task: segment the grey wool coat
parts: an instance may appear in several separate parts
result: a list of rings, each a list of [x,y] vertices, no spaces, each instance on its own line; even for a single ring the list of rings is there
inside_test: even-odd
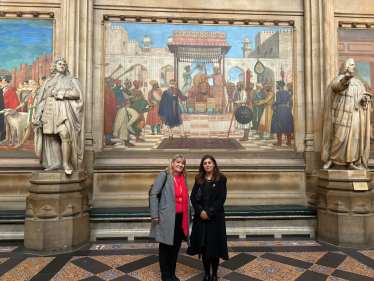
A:
[[[176,209],[175,202],[175,193],[173,175],[168,172],[160,172],[153,185],[150,195],[150,210],[152,218],[159,218],[158,225],[152,220],[149,237],[154,238],[159,242],[169,245],[173,245],[174,238],[175,216]],[[185,178],[185,183],[187,190],[188,202],[188,226],[190,226],[191,219],[190,212],[190,202],[189,198],[187,181]],[[189,237],[190,237],[188,230],[187,242],[190,247]],[[167,178],[163,189],[163,183],[167,174]],[[157,196],[161,191],[160,202]]]

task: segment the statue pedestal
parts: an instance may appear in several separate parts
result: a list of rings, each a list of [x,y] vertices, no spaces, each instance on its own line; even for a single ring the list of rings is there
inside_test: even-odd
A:
[[[25,230],[24,247],[26,253],[30,253],[44,255],[64,253],[73,251],[89,243],[89,209],[90,209],[85,182],[84,172],[74,172],[70,175],[66,175],[63,171],[52,171],[48,172],[37,172],[32,174],[31,185],[28,190],[30,193],[26,199],[26,209]]]
[[[370,171],[338,170],[319,170],[319,176],[318,189],[316,195],[316,202],[318,213],[318,240],[339,246],[346,247],[360,248],[361,249],[374,247],[374,227],[373,204],[374,194],[372,190],[373,186],[371,183]]]

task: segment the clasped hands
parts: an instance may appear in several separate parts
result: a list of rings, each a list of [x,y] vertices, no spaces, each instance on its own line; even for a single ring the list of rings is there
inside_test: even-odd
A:
[[[202,211],[200,215],[200,218],[204,220],[211,220],[207,214],[206,211]]]
[[[55,98],[56,99],[63,99],[64,95],[65,95],[66,91],[62,89],[59,90],[55,88],[53,88],[51,92],[52,94]]]

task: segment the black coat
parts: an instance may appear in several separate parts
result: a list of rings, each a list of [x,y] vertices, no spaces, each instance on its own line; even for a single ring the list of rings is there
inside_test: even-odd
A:
[[[191,201],[195,211],[191,236],[190,239],[191,247],[188,248],[187,253],[190,255],[202,254],[201,250],[203,242],[205,238],[204,235],[206,235],[205,245],[206,249],[206,257],[207,259],[220,257],[225,260],[228,260],[227,240],[226,233],[225,217],[223,205],[225,203],[227,192],[226,184],[227,180],[225,177],[221,177],[219,181],[212,185],[207,195],[207,189],[206,180],[201,187],[195,182],[191,195]],[[204,209],[211,220],[201,220],[200,215]],[[200,187],[202,192],[202,197],[199,203],[196,199],[196,195],[199,189]]]

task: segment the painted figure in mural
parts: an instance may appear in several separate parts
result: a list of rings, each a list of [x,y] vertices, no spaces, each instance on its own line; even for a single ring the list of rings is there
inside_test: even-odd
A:
[[[246,88],[247,94],[247,104],[250,109],[253,110],[253,106],[254,94],[255,90],[254,92],[254,83],[249,83],[248,86],[247,90]]]
[[[115,143],[111,141],[113,132],[112,127],[113,129],[113,124],[115,120],[117,112],[116,109],[117,101],[114,93],[112,89],[114,78],[108,77],[106,79],[105,77],[104,96],[104,129],[105,145],[114,145]]]
[[[46,81],[47,78],[48,77],[44,76],[40,78],[39,81],[39,85],[41,85],[45,82],[43,81]]]
[[[147,125],[151,126],[152,135],[156,135],[155,134],[154,130],[156,126],[157,134],[161,134],[161,127],[162,121],[158,114],[159,105],[162,97],[162,91],[163,90],[159,89],[159,85],[157,81],[151,79],[150,83],[152,87],[148,94],[148,99],[153,105],[154,103],[153,109],[148,112],[146,124]]]
[[[133,97],[131,94],[131,90],[132,84],[131,80],[127,79],[126,79],[124,83],[125,87],[122,94],[124,98],[124,102],[130,101]]]
[[[236,97],[233,97],[234,102],[236,105],[235,104],[235,109],[241,106],[245,106],[247,102],[247,92],[245,91],[245,87],[244,82],[241,82],[241,81],[237,83],[237,88],[238,88],[237,92],[239,93],[238,99],[236,101]],[[249,133],[252,126],[252,121],[248,122],[250,123],[242,124],[235,120],[235,121],[234,125],[236,129],[244,129],[244,134],[242,139],[239,140],[241,141],[248,141]]]
[[[227,111],[229,112],[233,112],[234,110],[235,105],[234,102],[235,101],[237,100],[239,96],[239,92],[237,92],[236,88],[234,83],[231,83],[227,86],[226,86],[228,97],[228,102]]]
[[[263,91],[262,92],[263,87],[261,83],[257,83],[256,86],[256,90],[254,94],[253,102],[253,129],[257,132],[260,121],[264,111],[264,106],[263,104],[256,106],[256,102],[257,102],[261,101],[265,99],[265,95]]]
[[[281,81],[277,81],[276,87],[278,91],[276,93],[276,102],[272,106],[273,110],[273,114],[271,122],[271,132],[277,134],[277,142],[272,145],[277,146],[282,146],[282,134],[287,134],[287,145],[291,147],[291,138],[294,131],[293,118],[292,112],[293,102],[291,96],[289,92],[284,90],[285,82]]]
[[[4,141],[6,136],[6,129],[5,119],[3,114],[0,114],[0,142]],[[3,93],[2,87],[0,87],[0,111],[3,111],[5,108],[4,102]]]
[[[144,142],[145,140],[141,138],[140,137],[143,127],[144,129],[145,123],[145,118],[144,113],[148,112],[150,108],[147,108],[148,103],[147,100],[146,101],[142,92],[139,88],[140,88],[140,83],[138,80],[134,80],[136,81],[133,81],[134,89],[131,90],[131,94],[133,98],[131,100],[131,105],[130,107],[134,109],[138,112],[140,116],[134,124],[133,122],[133,128],[135,132],[136,140],[136,142]]]
[[[122,81],[118,79],[117,79],[113,81],[113,84],[116,86],[112,89],[115,95],[116,99],[116,106],[117,110],[125,106],[124,95],[123,97]]]
[[[79,81],[70,74],[65,58],[55,57],[52,61],[50,71],[50,75],[40,88],[35,115],[34,125],[35,129],[35,150],[36,154],[46,171],[58,169],[62,166],[66,174],[70,174],[74,171],[80,171],[84,169],[84,164],[83,160],[84,152],[85,131],[84,120],[84,104],[83,95]]]
[[[355,63],[353,59],[349,58],[342,63],[338,76],[334,78],[327,88],[325,99],[325,110],[323,136],[323,141],[322,160],[327,162],[323,168],[328,169],[335,165],[345,166],[349,169],[354,170],[364,170],[369,168],[367,167],[370,151],[370,140],[371,132],[370,119],[372,95],[366,91],[365,87],[361,81],[353,77],[355,67]]]
[[[194,70],[199,66],[196,65],[191,71],[191,66],[188,65],[184,67],[185,71],[183,74],[183,78],[185,83],[181,91],[184,97],[188,95],[188,93],[192,87],[192,76],[191,76]],[[182,101],[180,102],[185,113],[186,112],[187,112],[186,106],[186,102],[184,101]]]
[[[254,140],[260,140],[264,139],[264,133],[265,132],[269,133],[271,135],[265,139],[268,140],[274,139],[274,135],[271,131],[271,124],[273,113],[273,111],[272,106],[275,101],[275,96],[274,92],[271,91],[272,86],[273,85],[269,83],[265,85],[265,91],[264,89],[265,98],[264,100],[256,101],[255,104],[256,107],[263,104],[265,107],[258,128],[259,137],[258,137]]]
[[[22,108],[26,105],[28,110],[26,132],[21,142],[14,147],[16,148],[24,147],[23,146],[25,142],[30,136],[32,132],[33,128],[34,118],[35,113],[38,102],[38,90],[39,86],[36,82],[35,84],[33,84],[31,93],[25,96],[20,105],[14,109],[14,112]]]
[[[140,118],[140,114],[134,109],[130,107],[129,108],[130,102],[127,101],[124,107],[119,109],[116,116],[113,127],[113,136],[119,139],[124,140],[124,144],[129,147],[135,145],[131,143],[130,142],[130,134],[136,135],[136,132],[134,130],[134,125],[136,121]]]
[[[169,133],[169,139],[173,138],[172,132],[172,128],[179,126],[180,130],[181,138],[186,138],[184,131],[183,122],[181,114],[181,110],[178,103],[178,99],[182,101],[187,100],[187,97],[183,96],[181,91],[176,87],[176,81],[172,78],[169,83],[170,84],[168,89],[164,91],[160,102],[158,114],[160,117],[168,127]]]
[[[4,78],[1,82],[0,86],[1,86],[3,94],[4,104],[4,108],[7,109],[9,108],[14,109],[20,104],[19,101],[16,91],[16,88],[12,86],[9,79],[8,78]],[[6,133],[5,140],[2,141],[4,142],[10,142],[11,140],[10,141],[11,129],[5,118],[5,129]]]
[[[220,73],[220,69],[217,65],[213,67],[214,74],[208,76],[208,79],[213,78],[214,85],[213,88],[213,95],[216,101],[216,104],[218,108],[218,112],[225,114],[226,110],[226,98],[224,93],[224,89],[223,87],[226,82],[223,77],[224,76]]]
[[[200,72],[194,76],[193,80],[194,86],[189,92],[189,96],[196,99],[196,102],[204,102],[209,98],[213,98],[213,89],[210,87],[206,74]]]

